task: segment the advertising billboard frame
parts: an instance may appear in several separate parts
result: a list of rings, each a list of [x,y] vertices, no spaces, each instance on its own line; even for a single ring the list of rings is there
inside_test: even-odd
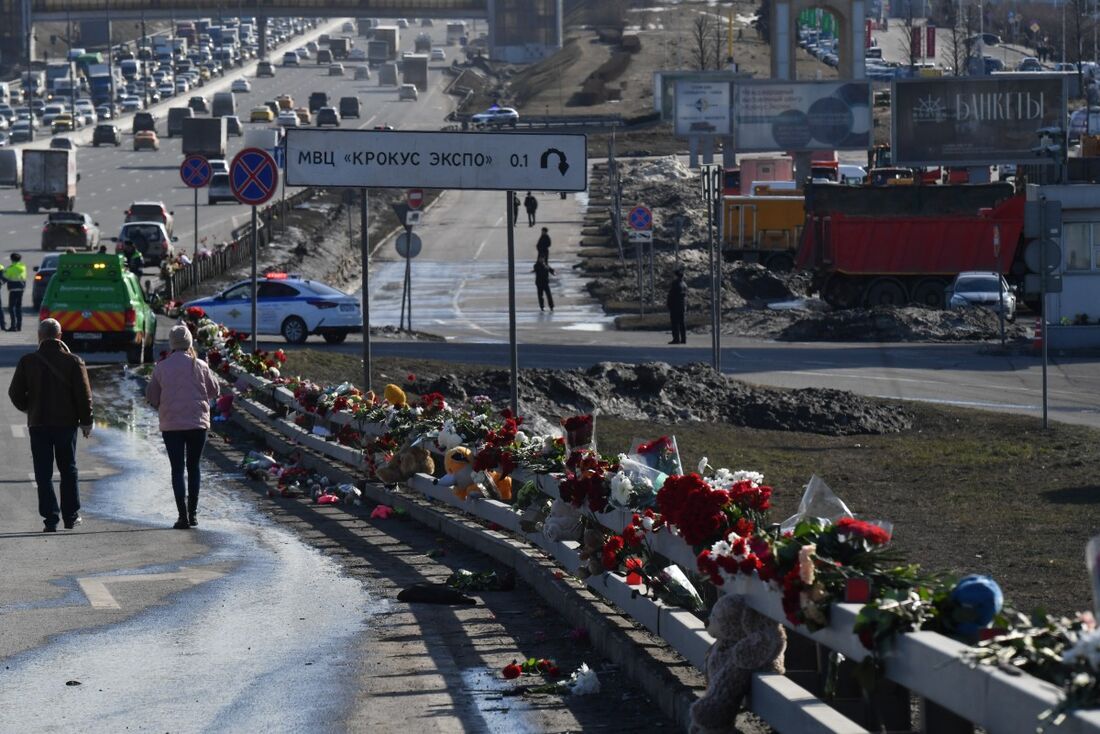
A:
[[[749,78],[746,73],[727,70],[689,71],[684,70],[658,70],[653,73],[653,85],[654,112],[658,113],[662,122],[674,122],[676,109],[675,89],[677,81],[708,82],[720,82],[724,81],[733,82]]]
[[[874,132],[874,124],[872,102],[872,86],[869,80],[786,80],[764,79],[742,79],[734,82],[731,97],[733,112],[731,118],[731,128],[737,149],[739,153],[757,153],[778,151],[799,152],[809,152],[833,150],[866,150],[873,144]],[[787,87],[813,87],[838,89],[855,84],[866,89],[867,122],[866,143],[858,145],[829,144],[824,142],[819,146],[811,147],[785,146],[777,142],[773,144],[749,144],[742,133],[738,121],[741,108],[739,96],[741,89],[772,87],[776,88]]]
[[[732,134],[733,122],[733,93],[732,82],[721,80],[698,81],[692,80],[677,80],[675,84],[674,113],[674,134],[678,137],[728,137]],[[703,103],[706,98],[713,99],[715,104],[689,113],[681,103],[685,101],[680,98],[689,85],[700,89],[693,95],[698,97],[697,103]],[[717,121],[720,126],[713,130],[688,128],[688,124],[708,124],[712,119]],[[696,119],[696,123],[691,123],[691,119]]]
[[[1065,75],[1028,72],[1024,73],[1007,73],[976,77],[954,77],[895,79],[891,84],[891,121],[890,140],[892,159],[897,166],[947,166],[958,167],[1008,164],[1053,165],[1059,161],[1047,156],[1039,155],[1032,151],[1038,147],[1038,131],[1051,125],[1041,125],[1035,129],[1032,150],[1002,151],[984,156],[971,156],[946,159],[942,153],[934,157],[903,156],[904,149],[898,146],[899,125],[898,116],[899,88],[923,86],[930,88],[937,85],[993,84],[1000,82],[1059,82],[1061,102],[1055,125],[1060,128],[1068,135],[1068,101],[1069,83]],[[985,139],[1002,140],[1002,136],[986,131]]]

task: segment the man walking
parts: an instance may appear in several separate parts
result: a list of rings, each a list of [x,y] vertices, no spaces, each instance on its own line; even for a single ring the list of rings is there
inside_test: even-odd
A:
[[[545,310],[544,305],[544,295],[551,311],[554,311],[554,303],[550,288],[549,276],[556,273],[549,265],[546,259],[542,255],[536,260],[533,270],[535,274],[538,301],[540,306],[540,310]]]
[[[8,290],[8,301],[9,315],[11,324],[7,331],[21,331],[22,313],[22,305],[26,282],[26,266],[22,263],[20,253],[11,253],[11,265],[6,268],[3,273],[3,278],[6,282]]]
[[[71,529],[81,522],[76,459],[77,427],[87,439],[92,429],[92,398],[87,372],[82,360],[71,352],[61,340],[61,324],[53,318],[41,321],[38,330],[38,350],[23,356],[18,363],[8,392],[10,400],[17,409],[27,413],[35,477],[38,493],[39,511],[45,523],[44,532],[55,532],[59,519],[63,520],[65,528]],[[60,474],[60,518],[57,498],[53,485],[53,468],[55,461]]]
[[[543,227],[539,238],[536,244],[537,258],[545,260],[548,264],[549,252],[551,245],[551,239],[548,233],[548,228]]]
[[[666,299],[671,321],[672,340],[668,344],[686,344],[686,306],[687,288],[684,278],[684,268],[676,268],[675,277],[670,285]]]
[[[513,226],[518,224],[518,215],[520,207],[520,200],[517,194],[513,192],[512,203],[512,218]]]
[[[536,211],[538,207],[538,201],[529,190],[524,200],[524,205],[528,218],[529,227],[535,226],[536,222]]]

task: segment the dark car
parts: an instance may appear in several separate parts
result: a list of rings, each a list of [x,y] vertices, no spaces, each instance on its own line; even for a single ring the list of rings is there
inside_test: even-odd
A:
[[[136,112],[133,121],[132,133],[136,133],[145,130],[156,132],[156,118],[154,114],[149,112]]]
[[[226,121],[227,134],[239,137],[243,135],[243,130],[240,118],[235,115],[228,115],[223,117]]]
[[[316,126],[321,127],[326,125],[330,125],[340,127],[340,115],[335,108],[329,107],[324,107],[317,111],[316,120]]]
[[[273,114],[277,117],[281,111],[278,101],[268,100],[264,102],[265,106],[272,110]]]
[[[360,118],[360,100],[356,97],[350,96],[348,97],[341,97],[339,101],[339,110],[340,116],[346,118],[351,117]]]
[[[205,96],[197,95],[191,97],[188,102],[188,107],[195,113],[209,113],[209,106]]]
[[[50,212],[43,227],[41,238],[41,250],[56,250],[70,248],[91,250],[98,246],[100,239],[100,231],[98,223],[93,221],[90,215],[77,212]]]
[[[328,96],[326,92],[311,92],[308,102],[308,108],[311,113],[315,112],[323,107],[329,106]]]
[[[268,60],[258,62],[256,73],[257,78],[263,76],[274,77],[275,75],[274,65]]]
[[[32,307],[34,311],[38,311],[40,307],[50,279],[56,271],[59,257],[56,253],[44,257],[40,265],[33,268],[34,272],[32,290]]]

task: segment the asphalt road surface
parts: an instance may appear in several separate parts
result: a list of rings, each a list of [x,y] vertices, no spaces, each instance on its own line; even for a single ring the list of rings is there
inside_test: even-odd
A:
[[[180,180],[179,167],[182,160],[180,137],[166,138],[167,108],[184,105],[192,95],[205,95],[210,102],[215,92],[228,90],[234,78],[246,77],[252,85],[251,93],[237,93],[237,111],[244,129],[271,127],[273,123],[248,123],[249,111],[280,94],[291,94],[296,106],[307,107],[310,92],[326,91],[334,105],[340,96],[358,96],[362,106],[361,118],[343,120],[342,128],[367,128],[386,123],[400,129],[439,129],[452,104],[442,92],[442,61],[430,64],[429,91],[416,102],[398,102],[396,87],[379,87],[375,73],[369,81],[355,81],[350,68],[367,63],[345,61],[346,77],[332,77],[312,59],[297,68],[281,67],[282,48],[297,48],[324,32],[339,31],[340,23],[331,23],[296,38],[268,56],[277,65],[275,78],[255,78],[255,62],[226,72],[225,77],[154,106],[161,143],[160,151],[132,151],[132,115],[117,122],[124,133],[122,147],[91,147],[89,128],[73,134],[79,142],[77,158],[81,179],[77,187],[76,210],[90,214],[100,225],[104,245],[115,247],[107,238],[117,235],[125,217],[124,212],[133,201],[163,201],[174,214],[174,235],[178,238],[177,247],[190,254],[194,248],[194,193]],[[28,269],[41,263],[41,230],[46,213],[26,214],[19,189],[1,189],[0,194],[0,257],[6,265],[11,252],[21,252]],[[234,203],[207,204],[206,190],[199,190],[199,241],[210,246],[228,239],[233,229],[247,223],[251,208]],[[438,45],[445,45],[445,27],[441,24],[434,28],[412,29],[403,36],[403,50],[412,51],[414,37],[422,31],[431,32]],[[229,136],[227,161],[241,148],[244,138]],[[43,134],[32,147],[47,147],[51,136]],[[150,278],[155,269],[145,271]]]

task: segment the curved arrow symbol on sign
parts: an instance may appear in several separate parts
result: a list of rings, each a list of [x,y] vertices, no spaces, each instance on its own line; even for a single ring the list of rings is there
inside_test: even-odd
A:
[[[558,171],[564,176],[569,168],[566,155],[561,150],[554,148],[549,148],[542,153],[540,159],[540,168],[545,169],[548,167],[548,162],[550,154],[555,154],[559,157]]]

